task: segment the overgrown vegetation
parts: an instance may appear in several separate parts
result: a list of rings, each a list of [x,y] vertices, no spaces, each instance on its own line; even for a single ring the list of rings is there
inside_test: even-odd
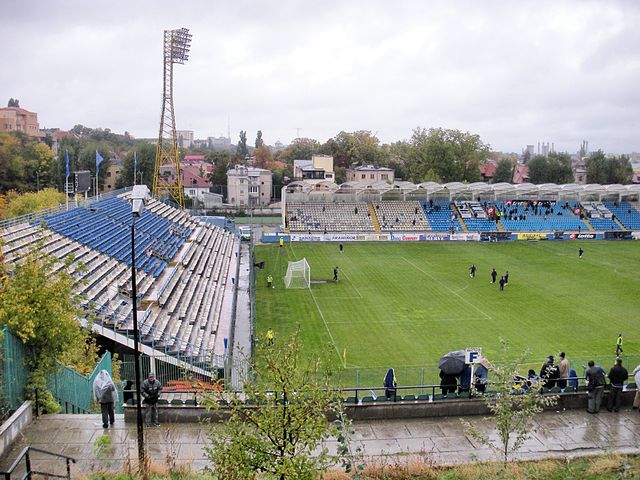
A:
[[[508,361],[510,357],[508,343],[502,339],[502,350],[499,361],[492,364],[490,371],[493,379],[491,385],[494,393],[483,398],[493,415],[484,419],[494,427],[497,434],[497,439],[479,430],[466,420],[461,420],[468,435],[496,451],[502,461],[506,464],[514,453],[518,451],[533,432],[532,421],[535,415],[541,412],[544,408],[557,404],[558,396],[542,395],[543,379],[527,379],[519,374],[528,355],[527,351],[514,360]]]
[[[304,358],[300,355],[300,340],[297,332],[290,337],[277,339],[273,342],[260,342],[258,346],[260,362],[255,367],[254,378],[245,385],[242,396],[217,392],[205,401],[206,407],[221,410],[221,404],[230,401],[228,411],[222,412],[229,416],[228,420],[220,421],[210,432],[210,445],[206,449],[206,454],[212,464],[212,469],[220,478],[231,479],[271,478],[286,479],[315,479],[336,460],[321,442],[336,432],[333,424],[327,419],[327,415],[335,414],[342,406],[336,393],[329,388],[330,371],[319,357],[308,356]]]
[[[640,471],[640,455],[609,455],[569,459],[564,458],[524,462],[515,462],[504,465],[500,463],[477,463],[448,467],[435,465],[427,459],[421,461],[409,462],[402,459],[382,461],[368,467],[362,473],[361,480],[536,480],[618,480],[638,478]],[[158,465],[151,465],[149,479],[166,480],[219,480],[225,477],[218,477],[210,472],[197,472],[187,469],[177,471]],[[102,471],[88,476],[88,480],[139,480],[143,476],[135,473],[107,472]],[[337,471],[329,471],[322,477],[326,480],[348,480],[354,478],[349,474]]]
[[[74,260],[72,256],[64,260],[61,266],[58,260],[42,252],[42,245],[38,245],[18,262],[11,264],[12,270],[5,263],[0,264],[0,327],[5,326],[23,342],[27,353],[26,363],[29,370],[29,375],[25,391],[31,396],[38,390],[40,403],[45,412],[58,412],[59,406],[47,388],[47,382],[51,376],[59,367],[58,362],[62,362],[86,374],[91,372],[98,358],[96,345],[87,329],[83,329],[75,317],[81,315],[79,307],[79,297],[73,292],[74,279],[70,267]]]
[[[0,195],[0,219],[12,218],[50,208],[55,207],[65,202],[65,195],[52,188],[47,188],[40,191],[21,194],[14,190],[9,191],[6,195]]]

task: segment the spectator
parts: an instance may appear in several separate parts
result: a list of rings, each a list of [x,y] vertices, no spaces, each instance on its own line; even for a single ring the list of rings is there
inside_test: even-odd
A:
[[[93,382],[93,390],[96,401],[100,403],[103,428],[107,428],[109,425],[113,425],[115,420],[115,412],[114,407],[118,397],[115,385],[109,374],[106,370],[101,370]]]
[[[449,393],[455,393],[457,386],[457,379],[456,375],[452,374],[446,374],[441,370],[439,375],[441,380],[440,385],[442,392],[442,394],[446,396]]]
[[[154,426],[159,426],[158,415],[158,409],[157,405],[162,387],[161,383],[157,380],[156,381],[155,373],[150,372],[147,379],[143,383],[141,389],[141,394],[144,399],[144,403],[146,404],[145,419],[146,424],[148,425],[152,422]]]
[[[559,368],[554,363],[554,357],[551,355],[547,357],[547,361],[542,367],[540,373],[540,378],[544,381],[543,388],[551,389],[551,388],[555,387],[559,378]]]
[[[574,392],[577,391],[578,387],[578,382],[577,373],[574,369],[570,369],[569,375],[568,386],[569,389]]]
[[[640,407],[640,363],[633,371],[632,373],[634,376],[635,381],[636,385],[636,392],[633,403],[633,409],[639,409]]]
[[[460,394],[464,392],[469,392],[471,384],[471,366],[467,365],[460,376],[460,382],[458,392]]]
[[[569,361],[565,357],[565,352],[559,352],[560,361],[558,367],[559,371],[559,375],[558,386],[562,389],[567,388],[567,381],[569,377]]]
[[[479,363],[476,367],[474,374],[475,380],[475,387],[478,392],[483,393],[486,391],[488,380],[488,371],[486,367]]]
[[[396,402],[397,384],[394,368],[389,368],[386,375],[384,380],[385,396],[387,400],[393,399]]]
[[[123,390],[123,403],[127,404],[129,401],[134,399],[134,391],[133,393],[134,388],[133,381],[131,380],[126,380],[125,383]]]
[[[586,370],[585,377],[587,382],[588,402],[587,412],[593,414],[597,414],[599,411],[603,395],[605,383],[605,379],[604,372],[601,367],[595,367],[595,362],[591,359],[588,363],[589,368]]]
[[[612,411],[618,412],[621,405],[622,397],[622,391],[624,383],[628,378],[628,372],[622,365],[622,359],[617,357],[616,363],[611,369],[609,373],[610,388],[609,392],[607,408],[608,411]]]

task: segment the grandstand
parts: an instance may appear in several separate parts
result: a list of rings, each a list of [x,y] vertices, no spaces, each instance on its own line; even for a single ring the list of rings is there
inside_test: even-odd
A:
[[[143,213],[135,222],[136,259],[132,259],[136,269],[140,336],[148,354],[168,355],[202,365],[219,364],[225,352],[224,337],[228,337],[238,261],[239,241],[235,235],[167,204],[151,199]],[[131,294],[131,208],[127,194],[120,195],[42,217],[34,221],[14,224],[1,231],[2,250],[7,263],[18,262],[30,249],[40,248],[58,259],[57,268],[62,268],[65,261],[73,256],[72,270],[87,318],[94,317],[94,327],[99,333],[128,346],[133,327],[131,315],[134,304]]]
[[[341,185],[310,185],[305,182],[293,182],[284,190],[283,225],[290,233],[383,232],[535,232],[610,232],[640,230],[640,212],[637,208],[640,185],[570,185],[494,184],[476,183],[467,185],[456,182],[445,184],[429,182],[417,185],[405,182],[359,186],[356,181]]]

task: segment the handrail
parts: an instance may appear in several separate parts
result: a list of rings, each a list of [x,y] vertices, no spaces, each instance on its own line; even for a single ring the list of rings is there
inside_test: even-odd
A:
[[[26,446],[21,452],[8,470],[0,473],[6,480],[11,480],[11,475],[23,459],[23,457],[26,461],[26,474],[21,478],[32,478],[33,474],[44,475],[48,477],[71,479],[70,462],[76,463],[75,458],[29,446]],[[37,471],[31,469],[31,460],[29,454],[30,451],[37,452],[66,460],[67,476]]]

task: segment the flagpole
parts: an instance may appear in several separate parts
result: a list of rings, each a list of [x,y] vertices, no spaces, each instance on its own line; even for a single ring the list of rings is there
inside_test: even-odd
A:
[[[133,181],[133,185],[136,185],[136,181],[137,159],[137,153],[138,152],[134,151],[134,170]]]

